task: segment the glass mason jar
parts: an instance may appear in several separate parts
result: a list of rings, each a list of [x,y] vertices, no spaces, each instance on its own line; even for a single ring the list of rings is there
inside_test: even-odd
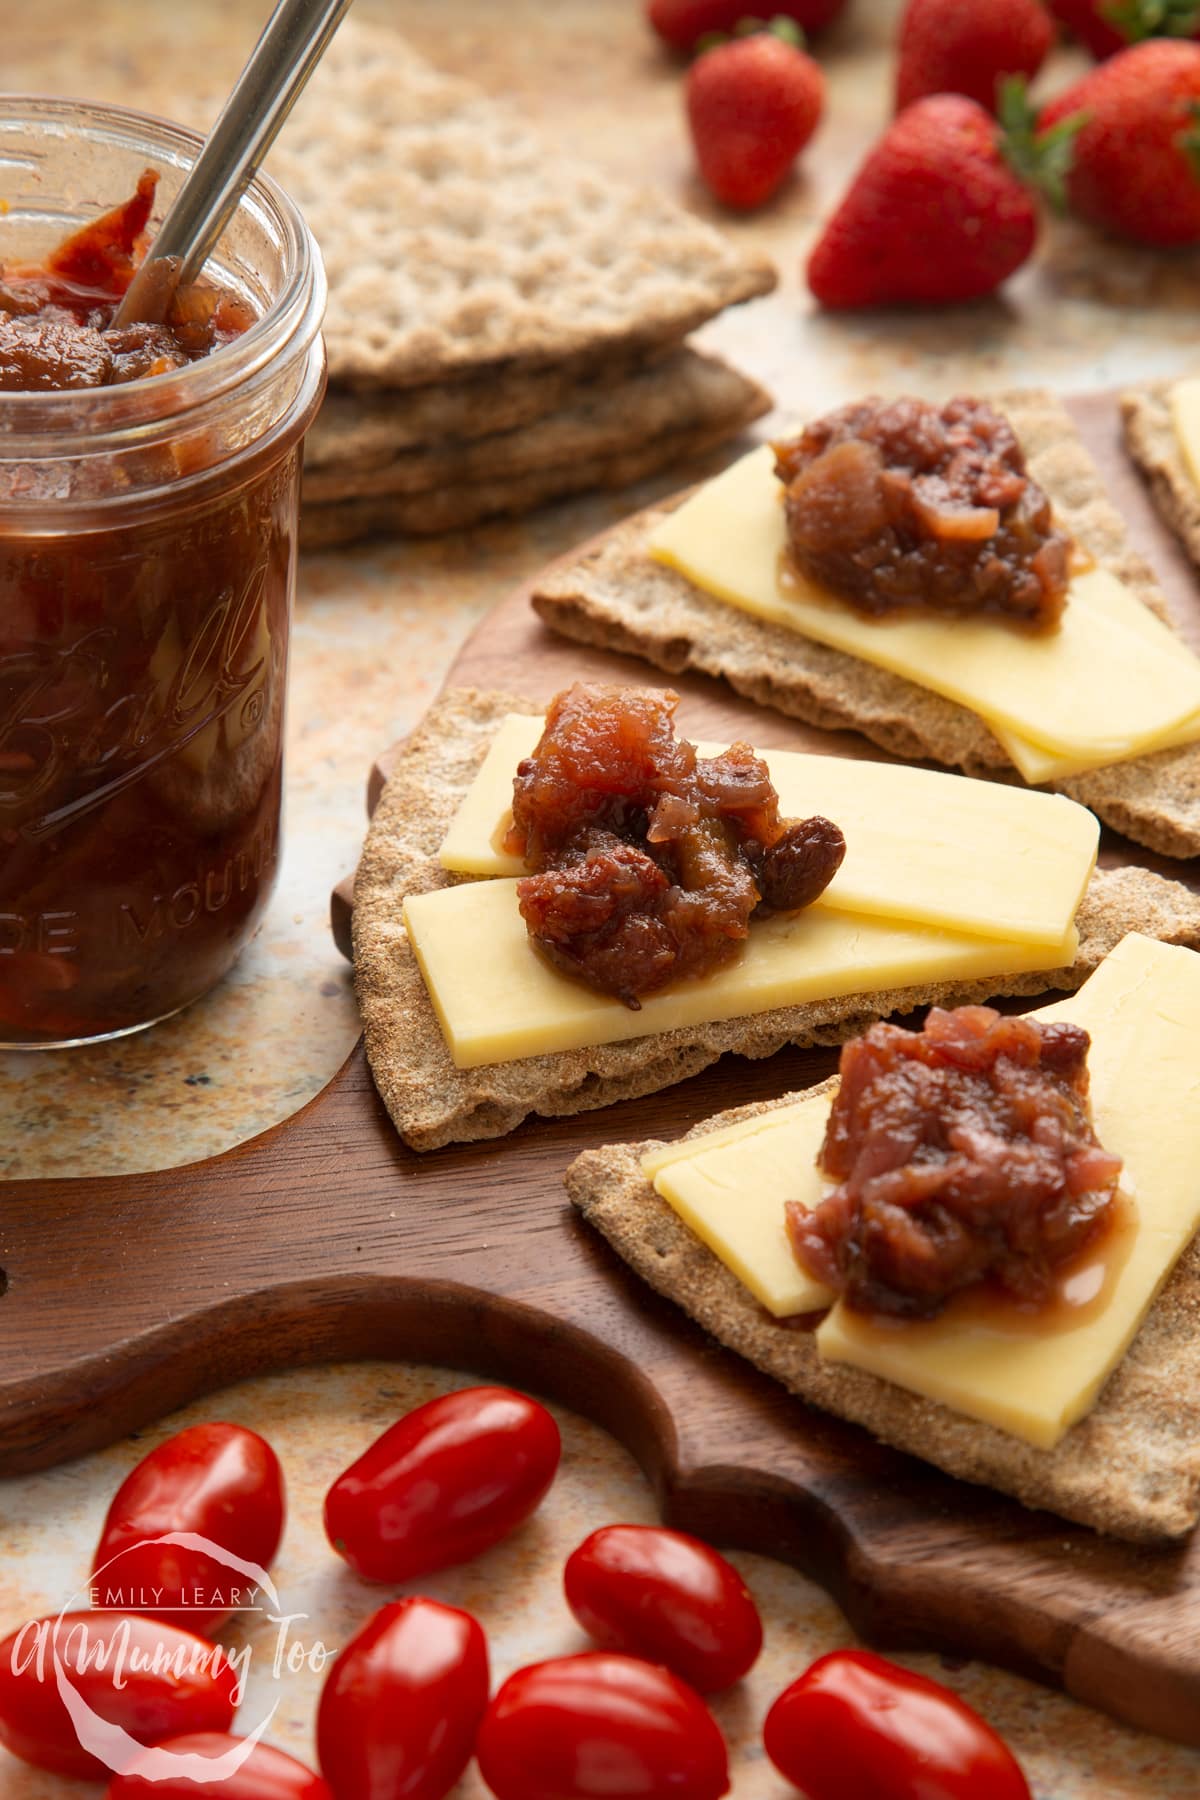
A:
[[[250,185],[205,274],[250,304],[256,318],[236,340],[182,369],[106,388],[0,394],[0,1047],[60,1046],[120,1035],[162,1019],[207,991],[229,968],[262,917],[278,869],[285,687],[295,567],[301,443],[322,394],[324,278],[317,249],[293,204],[264,178]],[[0,98],[0,262],[37,263],[69,233],[128,197],[146,167],[160,173],[156,215],[161,217],[200,146],[195,134],[129,110],[53,100]]]

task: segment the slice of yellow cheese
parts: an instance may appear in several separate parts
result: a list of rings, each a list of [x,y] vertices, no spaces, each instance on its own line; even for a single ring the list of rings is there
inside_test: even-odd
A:
[[[1067,779],[1097,766],[1093,755],[1072,756],[1046,749],[1007,731],[995,722],[988,722],[1025,781],[1034,786]],[[1105,603],[1119,607],[1121,625],[1141,631],[1156,648],[1161,645],[1162,623],[1143,605],[1137,602],[1131,610],[1124,602],[1128,597],[1121,585],[1114,582],[1091,593],[1092,604],[1103,609]],[[1124,761],[1131,757],[1195,742],[1200,736],[1200,715],[1190,715],[1151,743],[1139,746],[1124,757],[1111,757],[1109,761]]]
[[[818,903],[822,909],[949,927],[955,931],[1019,942],[1061,945],[1086,886],[1097,853],[1099,825],[1092,813],[1066,798],[912,767],[772,750],[763,751],[785,818],[823,814],[841,826],[848,846],[844,863]],[[543,719],[510,715],[504,721],[446,836],[439,858],[447,870],[478,875],[520,875],[523,864],[497,847],[511,816],[512,781],[518,762],[533,750],[542,729]],[[712,756],[724,746],[701,745],[701,755]]]
[[[1109,1374],[1122,1357],[1200,1219],[1200,955],[1131,933],[1076,995],[1032,1014],[1044,1023],[1063,1018],[1083,1025],[1093,1037],[1089,1060],[1093,1114],[1099,1141],[1124,1159],[1122,1186],[1137,1207],[1132,1243],[1103,1304],[1074,1326],[1041,1337],[1020,1317],[1010,1329],[974,1321],[878,1322],[836,1305],[815,1336],[825,1359],[847,1362],[1048,1449],[1092,1406]],[[774,1182],[776,1193],[808,1205],[817,1204],[827,1184],[801,1152],[818,1139],[830,1102],[822,1098],[782,1112],[777,1130],[750,1134],[736,1148],[738,1185],[690,1187],[683,1169],[729,1157],[723,1132],[693,1139],[646,1160],[645,1170],[670,1203],[683,1191],[685,1208],[704,1204],[703,1238],[736,1274],[753,1265],[752,1291],[773,1311],[783,1312],[796,1280],[789,1253],[780,1249],[778,1269],[742,1220],[744,1195],[756,1212],[760,1187]],[[797,1152],[790,1186],[780,1173],[791,1147]]]
[[[773,473],[773,451],[765,445],[724,472],[661,522],[650,539],[650,553],[707,591],[740,608],[906,677],[972,710],[987,721],[1027,780],[1053,779],[1200,737],[1200,661],[1111,574],[1097,568],[1075,577],[1059,630],[1033,637],[986,618],[867,620],[799,576],[787,576],[782,488]]]
[[[1169,404],[1176,437],[1183,460],[1194,483],[1200,488],[1200,377],[1193,377],[1175,384],[1170,390]]]
[[[867,994],[929,982],[956,981],[1068,966],[1076,954],[1079,936],[1072,925],[1058,946],[1030,945],[815,908],[755,923],[740,958],[726,967],[647,998],[636,1012],[556,972],[534,951],[519,912],[515,880],[471,882],[408,897],[402,906],[405,926],[453,1060],[460,1069],[614,1042],[847,994]]]
[[[507,714],[499,724],[483,762],[458,807],[438,853],[441,866],[450,872],[480,876],[520,876],[526,872],[522,858],[504,852],[500,843],[512,819],[513,782],[519,762],[534,750],[545,724],[544,715]]]
[[[814,1204],[826,1186],[815,1166],[829,1114],[830,1096],[821,1095],[700,1137],[669,1146],[642,1159],[642,1170],[685,1223],[715,1252],[773,1316],[785,1317],[827,1309],[835,1299],[831,1291],[805,1272],[791,1252],[784,1223],[784,1205],[801,1194],[805,1204]]]

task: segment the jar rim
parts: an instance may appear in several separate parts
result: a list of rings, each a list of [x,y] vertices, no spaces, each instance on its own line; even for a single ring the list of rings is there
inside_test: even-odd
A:
[[[159,430],[249,384],[285,350],[303,356],[319,333],[327,291],[320,251],[297,205],[273,178],[259,170],[240,195],[237,207],[260,215],[279,244],[283,273],[278,293],[246,330],[208,355],[171,372],[105,387],[44,392],[6,391],[0,398],[0,460],[61,454],[64,439],[86,436],[88,456],[104,452],[110,444]],[[121,105],[72,98],[0,93],[0,149],[6,132],[43,123],[57,136],[67,135],[71,127],[109,137],[115,147],[169,155],[183,173],[190,169],[205,140],[199,133],[153,114]]]

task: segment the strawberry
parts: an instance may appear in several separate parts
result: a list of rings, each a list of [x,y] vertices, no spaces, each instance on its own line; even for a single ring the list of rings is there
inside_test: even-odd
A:
[[[662,39],[676,49],[691,51],[701,38],[713,33],[732,33],[745,16],[756,12],[753,0],[647,0],[646,14],[650,24]],[[846,0],[784,0],[767,8],[771,15],[791,18],[806,33],[816,33],[832,22],[843,9]]]
[[[955,94],[928,95],[899,114],[867,157],[812,252],[807,269],[809,287],[822,306],[845,309],[892,304],[934,304],[967,301],[991,293],[1028,258],[1036,240],[1038,221],[1034,197],[1017,173],[1057,195],[1075,121],[1068,121],[1034,139],[1022,80],[1012,78],[1001,101],[1004,129],[974,100]]]
[[[782,19],[771,30],[730,39],[705,51],[689,70],[685,91],[687,115],[701,175],[714,195],[726,205],[746,211],[762,204],[780,185],[819,123],[824,102],[824,78],[818,65],[798,45],[799,34]]]
[[[1048,105],[1041,114],[1040,126],[1051,127],[1073,112],[1086,118],[1075,142],[1073,165],[1066,182],[1069,206],[1083,218],[1119,236],[1161,247],[1200,243],[1200,44],[1155,39],[1130,47],[1096,67]]]
[[[992,112],[996,112],[998,83],[1006,76],[1036,74],[1055,39],[1054,25],[1040,0],[975,0],[968,6],[960,0],[909,0],[900,27],[896,109],[901,110],[928,93],[954,92],[967,95]]]
[[[1106,58],[1134,43],[1153,36],[1188,38],[1200,37],[1200,0],[1047,0],[1055,17],[1098,58]]]

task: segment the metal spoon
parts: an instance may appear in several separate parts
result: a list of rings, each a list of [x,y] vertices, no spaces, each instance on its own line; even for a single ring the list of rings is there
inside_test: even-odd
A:
[[[166,216],[145,259],[124,296],[112,323],[116,326],[163,320],[179,284],[195,277],[221,235],[238,202],[324,52],[353,0],[280,0]]]

